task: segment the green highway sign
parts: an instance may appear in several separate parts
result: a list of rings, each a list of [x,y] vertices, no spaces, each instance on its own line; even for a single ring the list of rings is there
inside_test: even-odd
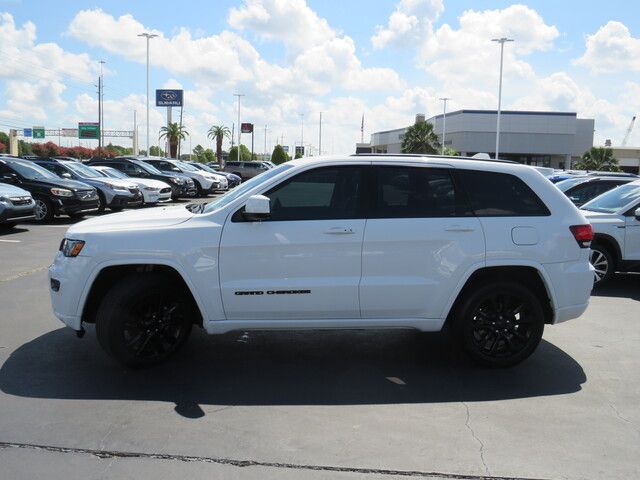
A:
[[[34,126],[32,129],[32,137],[35,139],[44,139],[45,137],[45,128],[41,126]]]
[[[99,137],[100,131],[98,122],[78,122],[78,139],[98,139]]]

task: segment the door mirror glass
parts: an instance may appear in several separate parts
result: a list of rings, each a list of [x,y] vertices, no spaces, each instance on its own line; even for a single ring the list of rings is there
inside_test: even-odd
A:
[[[634,215],[637,220],[640,221],[640,208],[639,208],[635,210]]]
[[[270,200],[268,197],[261,195],[253,195],[247,200],[243,214],[244,219],[250,221],[256,221],[266,219],[270,217]]]
[[[59,175],[63,178],[71,179],[72,178],[71,174],[67,172],[64,172]]]

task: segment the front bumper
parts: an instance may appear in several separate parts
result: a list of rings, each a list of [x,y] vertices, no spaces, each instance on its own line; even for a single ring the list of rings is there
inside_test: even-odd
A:
[[[143,200],[144,200],[144,204],[154,204],[159,202],[161,197],[160,198],[160,194],[158,190],[153,191],[151,190],[142,190]]]
[[[93,211],[97,210],[99,206],[99,199],[97,195],[84,199],[80,199],[76,197],[55,197],[52,201],[55,215],[66,214],[74,214],[76,213]]]
[[[172,198],[194,197],[198,194],[195,185],[184,184],[186,185],[181,185],[177,186],[173,189],[173,193]]]
[[[59,251],[48,271],[49,281],[49,287],[53,312],[58,319],[68,326],[77,331],[81,330],[81,302],[90,272],[92,258],[80,256],[72,258],[65,257]]]
[[[21,205],[5,204],[0,207],[0,223],[21,221],[28,220],[35,218],[34,211],[35,204],[32,200],[31,203],[26,205]]]
[[[138,193],[120,194],[115,195],[108,204],[108,207],[122,207],[120,208],[129,207],[135,207],[139,206],[143,204],[143,196],[139,191]]]

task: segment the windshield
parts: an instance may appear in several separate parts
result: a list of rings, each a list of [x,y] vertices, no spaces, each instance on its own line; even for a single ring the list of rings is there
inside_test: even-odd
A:
[[[33,180],[42,179],[42,178],[49,179],[58,179],[59,177],[46,169],[30,162],[12,161],[6,161],[9,166],[25,178]]]
[[[566,191],[574,186],[579,184],[587,180],[585,177],[580,177],[576,178],[572,178],[568,179],[558,182],[554,185],[558,188],[563,192],[567,192]]]
[[[126,179],[129,177],[128,176],[118,170],[115,169],[110,167],[106,167],[99,169],[99,171],[104,174],[108,177],[115,178]]]
[[[68,168],[79,176],[85,178],[97,178],[104,177],[99,172],[85,165],[79,163],[69,162],[65,162],[61,164]]]
[[[181,169],[192,172],[197,172],[200,170],[199,169],[185,162],[178,161],[176,162]]]
[[[214,170],[206,165],[200,164],[196,165],[198,166],[194,165],[195,168],[206,171],[210,173],[219,173]]]
[[[601,195],[583,205],[581,209],[585,210],[606,213],[614,213],[631,203],[640,199],[640,184],[636,183],[619,186]]]
[[[157,175],[164,175],[162,172],[152,165],[142,161],[132,161],[132,164],[133,163],[149,173]]]
[[[211,212],[223,207],[253,188],[289,169],[292,168],[292,165],[283,164],[254,177],[225,194],[209,203],[204,208],[203,213]]]

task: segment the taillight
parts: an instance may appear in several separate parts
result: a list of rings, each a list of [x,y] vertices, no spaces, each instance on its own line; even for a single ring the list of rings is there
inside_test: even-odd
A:
[[[584,225],[574,225],[569,227],[575,239],[578,243],[581,248],[590,248],[590,243],[593,239],[593,230],[590,224]]]

